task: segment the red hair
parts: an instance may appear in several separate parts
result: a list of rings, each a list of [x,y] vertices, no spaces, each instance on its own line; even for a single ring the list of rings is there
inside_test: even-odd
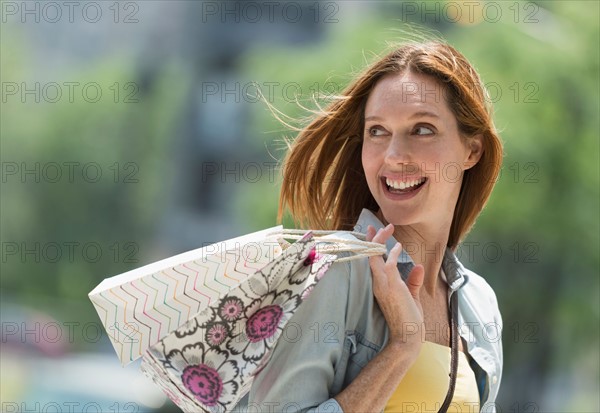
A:
[[[284,210],[288,208],[297,225],[317,229],[351,230],[364,207],[376,212],[379,208],[368,187],[361,161],[361,154],[364,124],[364,112],[367,99],[377,82],[385,76],[410,71],[427,75],[435,79],[443,86],[448,104],[456,118],[461,136],[466,139],[478,134],[482,135],[483,153],[477,164],[466,170],[452,220],[448,242],[448,248],[455,249],[471,228],[489,198],[500,171],[503,154],[502,145],[492,120],[492,109],[487,100],[487,94],[477,73],[464,56],[448,44],[436,41],[406,44],[392,51],[372,64],[361,74],[326,108],[317,114],[307,126],[301,129],[285,157],[282,164],[283,181],[280,195],[277,221],[281,223]]]

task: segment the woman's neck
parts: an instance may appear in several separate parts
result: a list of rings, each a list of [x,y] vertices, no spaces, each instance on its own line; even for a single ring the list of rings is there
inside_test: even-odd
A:
[[[412,259],[415,264],[423,264],[425,272],[425,277],[423,286],[428,294],[433,298],[439,290],[440,271],[448,240],[450,225],[435,228],[418,225],[411,225],[405,226],[395,225],[393,236],[396,240],[402,244],[402,247]],[[383,216],[380,209],[376,215],[385,226],[389,223]]]

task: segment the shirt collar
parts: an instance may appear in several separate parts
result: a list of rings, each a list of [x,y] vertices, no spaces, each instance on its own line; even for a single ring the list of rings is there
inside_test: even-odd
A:
[[[465,280],[465,272],[464,268],[450,249],[446,247],[442,263],[443,270],[442,275],[446,280],[451,290],[456,290],[464,284]],[[373,226],[376,231],[385,226],[370,209],[363,208],[357,221],[354,227],[354,231],[360,232],[366,234],[368,225]],[[398,267],[403,279],[405,280],[415,264],[407,252],[403,249],[398,259]],[[398,241],[392,235],[385,243],[388,254],[391,249]]]

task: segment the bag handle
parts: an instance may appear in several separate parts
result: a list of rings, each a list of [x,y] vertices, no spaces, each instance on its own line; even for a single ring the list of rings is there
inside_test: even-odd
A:
[[[366,236],[364,233],[353,231],[327,230],[311,230],[289,229],[282,229],[268,234],[268,236],[279,236],[279,240],[290,245],[284,239],[301,239],[307,232],[311,232],[317,241],[316,248],[317,251],[324,254],[338,254],[344,252],[354,252],[351,256],[339,258],[338,262],[348,261],[371,256],[387,254],[387,249],[385,245],[379,243],[366,241]],[[355,240],[328,236],[340,232],[352,235],[359,239]]]

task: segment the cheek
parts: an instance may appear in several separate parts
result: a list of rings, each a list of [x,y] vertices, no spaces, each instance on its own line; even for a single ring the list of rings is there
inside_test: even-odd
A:
[[[368,150],[363,144],[361,151],[361,162],[363,170],[368,180],[369,178],[369,172],[371,169],[371,161],[372,157],[370,156],[369,155]]]
[[[462,180],[464,171],[456,161],[447,165],[444,175],[446,182],[450,185],[454,187],[460,187]]]
[[[376,160],[375,160],[367,154],[363,159],[362,166],[363,164],[363,169],[366,179],[366,180],[370,187],[377,181],[377,177],[380,167]]]
[[[382,153],[382,146],[379,144],[375,144],[367,140],[363,140],[361,148],[361,152],[362,156],[363,164],[372,165],[379,157],[378,155]]]

